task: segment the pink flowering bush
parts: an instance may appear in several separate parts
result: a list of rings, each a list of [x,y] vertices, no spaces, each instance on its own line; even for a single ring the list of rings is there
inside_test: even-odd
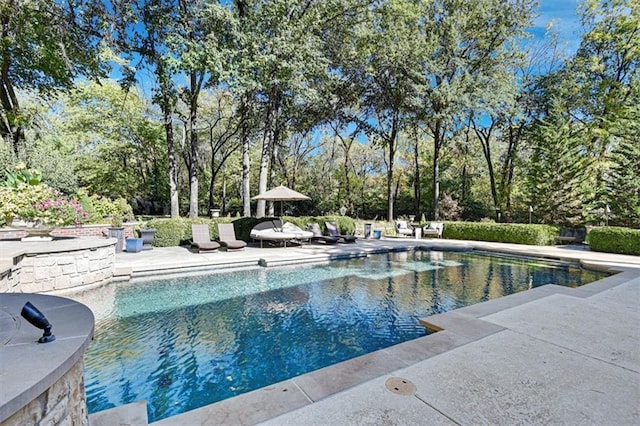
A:
[[[0,218],[3,218],[6,224],[10,224],[15,219],[42,224],[55,226],[80,225],[88,220],[88,215],[77,201],[66,197],[53,188],[41,183],[34,185],[20,183],[14,186],[0,187]]]

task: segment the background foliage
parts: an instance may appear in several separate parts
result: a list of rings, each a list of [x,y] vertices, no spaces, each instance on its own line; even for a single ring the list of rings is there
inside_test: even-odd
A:
[[[293,0],[233,1],[138,0],[109,2],[77,0],[48,2],[19,0],[0,4],[0,17],[6,24],[0,52],[5,71],[0,96],[2,127],[0,160],[8,171],[21,162],[42,172],[42,180],[65,194],[127,200],[137,214],[206,215],[214,208],[229,216],[264,215],[251,197],[280,183],[311,196],[311,202],[284,203],[284,213],[295,217],[334,214],[344,205],[349,216],[372,219],[425,214],[427,219],[516,221],[562,225],[605,224],[640,227],[640,0],[585,1],[581,6],[584,29],[577,52],[565,55],[552,41],[542,46],[526,39],[536,11],[534,1],[332,0],[305,3]],[[264,214],[272,215],[280,208],[267,205]],[[96,216],[106,210],[94,205]]]

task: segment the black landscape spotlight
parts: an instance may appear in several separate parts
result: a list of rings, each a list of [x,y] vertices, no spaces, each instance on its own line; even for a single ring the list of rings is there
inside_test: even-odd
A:
[[[37,341],[40,343],[46,343],[51,342],[55,340],[55,336],[51,332],[52,326],[46,318],[42,312],[29,302],[26,302],[21,311],[21,316],[26,319],[29,323],[38,328],[44,330],[44,335]]]

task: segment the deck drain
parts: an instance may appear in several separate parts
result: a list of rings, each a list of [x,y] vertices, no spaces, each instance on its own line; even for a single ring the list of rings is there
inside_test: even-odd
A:
[[[386,388],[393,393],[401,395],[413,395],[417,390],[416,386],[410,381],[406,379],[399,377],[390,377],[385,383]]]

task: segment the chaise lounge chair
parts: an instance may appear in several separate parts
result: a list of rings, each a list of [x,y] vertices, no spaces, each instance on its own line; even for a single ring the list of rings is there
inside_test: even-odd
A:
[[[308,230],[313,233],[312,241],[321,242],[325,244],[334,244],[338,243],[339,239],[338,237],[329,236],[323,235],[322,231],[319,224],[314,222],[308,224]]]
[[[268,220],[259,223],[255,226],[253,228],[250,233],[250,237],[254,240],[260,241],[261,249],[263,246],[263,241],[282,242],[286,248],[286,242],[296,240],[296,234],[282,231],[282,225],[281,221]]]
[[[219,240],[220,244],[225,247],[227,251],[236,250],[242,250],[246,246],[246,242],[241,240],[236,239],[233,223],[218,223]]]
[[[202,252],[211,252],[216,250],[221,247],[219,243],[210,239],[209,226],[206,224],[192,224],[192,232],[191,249],[199,253]]]
[[[324,222],[329,236],[335,237],[339,238],[339,242],[348,243],[355,243],[357,238],[353,235],[341,234],[339,229],[336,223],[332,222]]]

